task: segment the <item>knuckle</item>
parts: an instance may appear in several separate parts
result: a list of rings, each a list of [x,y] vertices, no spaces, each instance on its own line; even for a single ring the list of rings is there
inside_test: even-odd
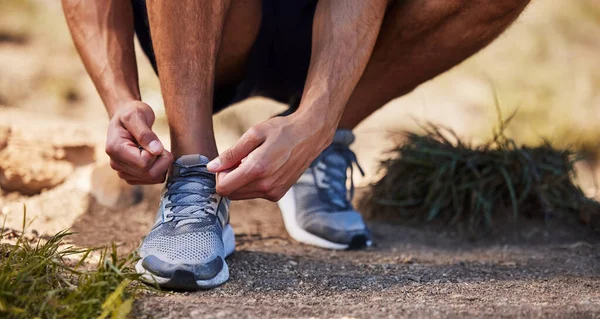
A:
[[[149,175],[150,179],[155,183],[160,183],[164,182],[166,176],[166,172],[150,172]]]
[[[263,162],[256,162],[252,167],[251,171],[252,171],[254,176],[256,176],[261,177],[266,175],[268,171],[268,166]]]
[[[263,182],[259,182],[257,186],[257,190],[262,193],[268,194],[268,193],[272,188],[272,187],[271,183],[266,181],[261,181]]]
[[[253,126],[246,132],[247,136],[247,140],[250,142],[256,142],[260,140],[262,136],[262,134],[260,128],[257,126]]]
[[[129,183],[129,177],[125,175],[121,172],[117,172],[117,173],[119,177],[120,178],[125,181]]]
[[[116,146],[112,143],[107,143],[105,147],[105,152],[110,156],[114,155],[116,152]]]
[[[278,201],[281,197],[278,193],[273,191],[270,191],[266,193],[266,199],[273,202]]]
[[[144,171],[144,172],[148,172],[152,167],[153,162],[152,161],[150,158],[142,157],[140,157],[138,164],[138,168]]]
[[[118,171],[118,167],[119,168],[117,163],[115,161],[111,160],[110,160],[109,164],[112,169],[116,171]]]
[[[152,163],[148,160],[145,160],[144,158],[140,164],[140,169],[144,171],[144,172],[148,172],[152,167]]]
[[[223,188],[222,186],[218,185],[216,187],[216,192],[222,196],[228,196],[232,193],[228,190]]]

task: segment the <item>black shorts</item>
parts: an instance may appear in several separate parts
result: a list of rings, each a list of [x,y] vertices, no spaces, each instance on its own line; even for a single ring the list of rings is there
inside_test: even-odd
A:
[[[245,77],[238,83],[225,87],[216,87],[214,95],[214,114],[230,105],[252,96],[264,96],[290,105],[290,110],[294,110],[299,104],[305,82],[310,60],[312,35],[312,24],[317,0],[262,0],[262,19],[259,34],[249,56]],[[132,0],[134,10],[135,30],[140,44],[156,71],[156,65],[150,33],[146,7],[146,0]]]

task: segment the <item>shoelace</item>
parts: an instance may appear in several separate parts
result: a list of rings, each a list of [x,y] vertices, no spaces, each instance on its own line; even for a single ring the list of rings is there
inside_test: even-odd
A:
[[[329,203],[337,206],[343,209],[351,208],[351,201],[354,195],[354,185],[353,180],[354,166],[355,164],[362,176],[366,175],[358,163],[356,156],[347,145],[333,144],[323,151],[314,163],[317,163],[313,167],[313,178],[317,178],[315,174],[314,169],[321,171],[325,176],[322,182],[326,187],[319,187],[320,191],[325,191],[327,196],[323,196]],[[347,172],[350,167],[350,189],[346,190]],[[323,162],[325,165],[324,169],[318,165],[319,162]],[[341,163],[339,160],[340,158],[344,160]]]
[[[166,216],[169,218],[173,217],[175,222],[179,223],[184,220],[197,219],[201,221],[206,218],[210,214],[214,214],[214,208],[208,204],[216,202],[216,198],[211,196],[215,191],[214,177],[211,173],[200,170],[204,165],[187,168],[180,166],[180,171],[178,176],[168,183],[165,195],[171,201],[164,207],[171,208],[171,212]]]

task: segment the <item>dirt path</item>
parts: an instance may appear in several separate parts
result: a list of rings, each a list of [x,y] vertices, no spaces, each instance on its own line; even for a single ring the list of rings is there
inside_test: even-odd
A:
[[[149,294],[135,305],[138,316],[150,318],[243,317],[447,317],[531,317],[598,318],[600,314],[600,246],[598,238],[578,228],[572,229],[564,227],[550,231],[539,226],[525,227],[527,231],[471,243],[431,231],[376,223],[371,225],[378,246],[365,251],[334,252],[296,244],[286,234],[276,205],[265,201],[235,202],[232,207],[232,222],[237,233],[237,252],[228,260],[231,270],[231,280],[213,291],[190,293]],[[147,188],[147,200],[124,211],[111,211],[92,202],[88,211],[75,222],[73,229],[81,233],[73,239],[80,245],[108,244],[113,240],[124,244],[127,249],[135,247],[150,225],[154,215],[156,188]]]
[[[371,224],[378,245],[366,251],[334,252],[301,245],[289,239],[275,203],[256,200],[232,204],[232,223],[237,234],[237,252],[228,260],[231,270],[231,281],[212,291],[192,293],[149,294],[136,303],[136,312],[140,317],[169,318],[208,317],[433,317],[577,317],[600,318],[600,235],[595,237],[582,228],[554,227],[546,229],[538,224],[518,225],[521,230],[500,232],[492,238],[475,242],[460,240],[454,235],[403,226]],[[105,128],[89,129],[78,123],[68,123],[58,119],[44,118],[42,123],[50,136],[56,123],[63,132],[86,132],[84,148],[74,134],[61,134],[67,142],[54,138],[51,143],[39,142],[40,136],[29,137],[23,123],[27,113],[5,109],[0,117],[0,123],[11,130],[0,156],[15,161],[0,161],[0,171],[9,171],[31,187],[31,176],[40,177],[33,168],[47,168],[50,162],[68,166],[70,170],[62,184],[33,196],[20,195],[14,192],[0,193],[0,213],[9,228],[20,229],[22,221],[22,206],[26,204],[32,232],[49,234],[68,228],[78,233],[70,240],[80,246],[120,244],[123,252],[134,250],[150,227],[156,211],[161,186],[142,188],[141,203],[127,206],[137,198],[136,189],[122,187],[115,174],[107,167],[101,149]],[[71,156],[81,160],[81,149],[89,151],[97,149],[94,163],[74,161]],[[98,203],[96,198],[102,198],[119,208],[108,208]],[[37,153],[32,151],[32,144],[41,147]],[[13,169],[10,163],[24,164]],[[122,195],[128,199],[122,203],[118,198]]]

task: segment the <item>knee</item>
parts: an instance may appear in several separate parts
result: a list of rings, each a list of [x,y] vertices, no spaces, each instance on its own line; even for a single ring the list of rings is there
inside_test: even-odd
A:
[[[519,15],[528,4],[529,4],[530,0],[483,0],[473,1],[465,0],[466,2],[475,4],[477,8],[475,14],[479,14],[479,16],[485,19],[489,20],[493,20],[505,18],[512,19]]]
[[[461,15],[465,16],[476,17],[487,20],[493,20],[508,16],[516,16],[526,7],[530,0],[429,0],[421,3],[425,5],[425,9],[429,9],[430,12],[435,12],[441,18],[451,16]]]

